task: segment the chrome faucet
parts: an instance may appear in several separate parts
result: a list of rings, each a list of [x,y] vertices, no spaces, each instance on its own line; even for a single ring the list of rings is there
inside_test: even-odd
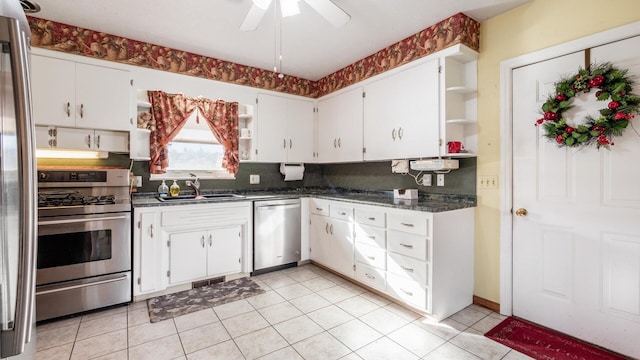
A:
[[[188,174],[196,179],[194,181],[188,180],[185,182],[186,186],[188,186],[194,189],[196,199],[197,197],[198,199],[201,195],[200,194],[200,184],[199,179],[196,174],[190,173]]]

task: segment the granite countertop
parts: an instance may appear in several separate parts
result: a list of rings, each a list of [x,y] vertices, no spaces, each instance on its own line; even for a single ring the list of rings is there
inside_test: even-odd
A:
[[[132,193],[132,204],[134,208],[143,207],[167,206],[223,203],[249,201],[274,200],[307,197],[312,197],[321,199],[342,201],[359,204],[380,206],[428,212],[440,212],[472,207],[476,207],[476,196],[470,195],[440,194],[429,194],[423,195],[418,199],[413,200],[393,199],[393,191],[368,191],[333,188],[309,188],[305,189],[276,189],[268,191],[233,191],[229,190],[219,191],[203,191],[203,195],[212,194],[232,194],[243,195],[239,197],[228,197],[198,200],[190,199],[177,199],[162,201],[158,200],[155,193]],[[184,195],[194,195],[190,192],[183,192]]]

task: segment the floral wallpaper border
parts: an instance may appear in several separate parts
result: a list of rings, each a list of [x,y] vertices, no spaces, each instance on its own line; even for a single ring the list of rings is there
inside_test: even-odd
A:
[[[317,81],[313,81],[293,76],[285,76],[282,80],[272,71],[234,63],[218,59],[113,35],[39,18],[28,16],[32,37],[31,42],[32,46],[132,65],[139,66],[220,81],[314,98],[320,97],[368,78],[454,45],[463,44],[475,50],[479,50],[479,23],[463,14],[459,13],[350,65]]]

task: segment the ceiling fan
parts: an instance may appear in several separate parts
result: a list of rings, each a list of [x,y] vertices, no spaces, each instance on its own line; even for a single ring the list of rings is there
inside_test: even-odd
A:
[[[330,0],[302,0],[322,16],[335,27],[339,27],[345,25],[350,19],[350,15],[345,12]],[[273,0],[253,0],[253,4],[239,28],[244,31],[251,31],[257,28]],[[283,17],[299,14],[298,0],[274,0],[280,2],[280,8]]]

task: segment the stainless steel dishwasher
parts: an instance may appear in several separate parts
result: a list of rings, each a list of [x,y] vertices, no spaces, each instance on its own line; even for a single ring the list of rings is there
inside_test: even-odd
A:
[[[300,199],[288,199],[284,200],[254,201],[254,275],[280,269],[291,266],[296,266],[301,257],[301,210]]]

